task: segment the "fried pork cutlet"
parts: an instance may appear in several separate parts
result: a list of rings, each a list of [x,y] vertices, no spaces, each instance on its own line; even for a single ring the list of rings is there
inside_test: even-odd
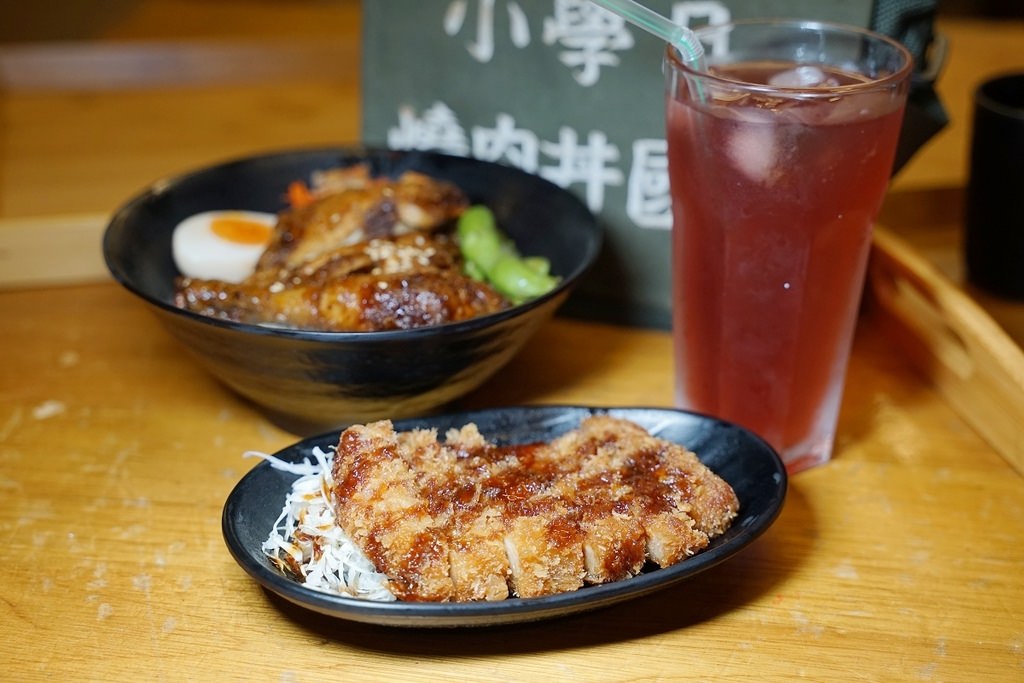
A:
[[[452,599],[452,582],[449,575],[447,522],[451,512],[443,508],[444,496],[432,497],[428,485],[434,475],[417,470],[414,465],[419,456],[417,445],[431,449],[436,466],[442,466],[444,452],[437,444],[431,445],[419,440],[406,439],[401,443],[388,422],[379,422],[364,426],[352,426],[342,434],[335,457],[333,468],[336,483],[337,518],[344,520],[343,529],[377,567],[386,567],[391,591],[399,600],[440,601]]]
[[[459,601],[482,600],[500,600],[508,597],[511,567],[505,544],[506,537],[504,491],[509,481],[509,474],[519,468],[519,460],[511,453],[503,452],[487,443],[473,423],[458,430],[451,430],[446,436],[446,448],[455,455],[454,481],[458,481],[452,496],[452,520],[450,540],[449,567],[454,589],[453,599]]]
[[[648,562],[664,567],[681,561],[707,547],[710,539],[728,529],[740,506],[732,488],[683,447],[654,437],[632,422],[606,416],[585,419],[579,428],[549,443],[503,446],[487,443],[473,424],[449,432],[441,442],[431,430],[397,434],[388,420],[350,428],[341,435],[333,467],[337,519],[342,528],[392,582],[392,591],[401,600],[436,601],[500,600],[510,596],[531,597],[575,590],[583,586],[619,580],[638,574]]]

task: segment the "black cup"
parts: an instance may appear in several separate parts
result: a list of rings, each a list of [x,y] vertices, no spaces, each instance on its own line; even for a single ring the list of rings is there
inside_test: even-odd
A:
[[[1024,299],[1024,72],[1001,76],[984,82],[976,90],[968,188],[966,204],[965,245],[967,276],[970,282],[994,294],[1015,299]]]

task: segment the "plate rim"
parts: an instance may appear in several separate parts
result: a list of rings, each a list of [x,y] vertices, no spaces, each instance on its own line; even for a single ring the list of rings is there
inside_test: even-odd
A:
[[[749,511],[757,514],[736,536],[711,547],[679,563],[615,582],[584,587],[575,591],[532,598],[512,598],[491,602],[376,602],[317,591],[288,578],[254,556],[263,557],[262,550],[245,547],[240,537],[238,513],[247,489],[255,479],[270,472],[291,480],[298,477],[274,468],[267,460],[260,462],[243,475],[229,493],[222,510],[222,534],[230,554],[245,572],[266,590],[300,607],[328,616],[351,621],[387,626],[426,627],[452,627],[500,625],[554,618],[605,607],[623,601],[638,598],[677,584],[730,559],[755,541],[774,523],[782,509],[788,489],[788,477],[784,464],[775,450],[760,437],[739,425],[704,414],[677,408],[650,406],[608,407],[571,404],[545,404],[485,408],[394,420],[395,429],[400,431],[427,424],[462,420],[461,424],[495,414],[580,415],[575,424],[585,415],[606,414],[628,419],[639,414],[658,414],[675,419],[692,419],[735,430],[758,446],[760,454],[766,458],[770,475],[774,480],[774,488],[764,509]],[[335,442],[343,426],[292,443],[277,451],[273,456],[287,460],[305,457],[314,446]],[[734,524],[744,524],[743,514]]]

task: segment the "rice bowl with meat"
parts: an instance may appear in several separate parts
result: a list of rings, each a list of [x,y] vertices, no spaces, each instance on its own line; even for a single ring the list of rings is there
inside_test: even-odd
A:
[[[331,147],[274,152],[230,160],[152,184],[119,208],[104,233],[103,254],[113,277],[151,310],[183,349],[228,389],[253,402],[274,423],[303,438],[343,425],[388,417],[396,420],[429,414],[481,385],[514,357],[569,297],[600,251],[602,228],[580,198],[544,179],[505,165],[423,151],[400,151],[355,147]],[[267,288],[250,294],[279,306],[256,319],[234,320],[231,310],[212,316],[177,305],[184,281],[173,257],[174,230],[191,216],[218,210],[261,212],[277,216],[291,208],[285,191],[297,178],[307,182],[322,170],[366,165],[373,178],[399,178],[411,170],[457,186],[470,207],[481,206],[491,210],[496,227],[516,248],[526,263],[542,257],[558,285],[547,293],[489,314],[441,324],[377,331],[330,330],[278,320],[276,314],[318,291],[267,277]],[[382,262],[382,266],[435,263],[442,253],[431,249],[429,236],[412,232],[394,237],[398,247],[392,250],[363,231],[363,242],[347,246],[366,262]],[[241,285],[212,286],[203,290],[215,298],[242,295]],[[354,274],[380,290],[372,265]],[[458,226],[445,222],[446,242],[452,246]],[[284,267],[305,274],[306,260],[296,263],[285,259]],[[393,290],[397,297],[376,297],[383,307],[406,297]],[[336,293],[352,289],[323,282]],[[402,318],[409,323],[425,319],[414,315]],[[197,301],[204,296],[193,279]]]

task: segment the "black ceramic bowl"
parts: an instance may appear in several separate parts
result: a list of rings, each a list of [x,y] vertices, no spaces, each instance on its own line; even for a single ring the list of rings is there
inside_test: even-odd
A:
[[[296,431],[305,432],[358,421],[423,415],[477,387],[507,362],[555,311],[597,255],[602,237],[594,215],[572,194],[541,178],[507,166],[428,152],[402,152],[356,148],[332,148],[275,153],[232,161],[155,184],[116,211],[106,231],[103,245],[106,264],[117,281],[151,306],[167,329],[215,377]],[[220,321],[177,309],[173,303],[176,270],[171,251],[172,230],[183,218],[205,210],[236,209],[276,212],[284,208],[285,189],[294,179],[309,179],[312,171],[366,162],[376,175],[396,175],[410,168],[460,185],[472,202],[487,205],[523,254],[547,257],[560,286],[542,297],[498,313],[458,323],[401,331],[373,332],[318,332],[264,327]]]

